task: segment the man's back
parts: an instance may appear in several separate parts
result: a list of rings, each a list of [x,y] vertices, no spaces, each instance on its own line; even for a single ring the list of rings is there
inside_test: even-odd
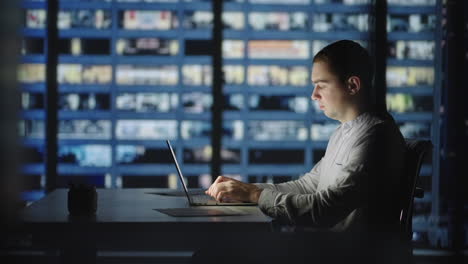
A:
[[[389,231],[398,227],[399,206],[400,196],[402,195],[401,182],[401,178],[404,173],[405,159],[405,147],[404,140],[399,130],[392,117],[387,113],[381,114],[372,114],[368,119],[367,123],[354,130],[355,137],[346,141],[345,146],[354,145],[348,149],[341,149],[339,153],[345,153],[344,156],[348,155],[347,163],[349,167],[344,170],[351,170],[360,166],[364,167],[360,169],[364,173],[366,184],[362,185],[363,190],[362,194],[367,196],[362,197],[363,203],[338,224],[333,228],[339,230],[348,230]]]
[[[387,228],[398,220],[396,209],[398,203],[399,187],[399,180],[404,168],[404,142],[402,136],[392,118],[387,114],[364,113],[354,120],[344,123],[337,128],[330,140],[325,155],[319,163],[311,172],[298,181],[285,183],[277,185],[259,185],[266,189],[262,195],[258,205],[267,214],[293,224],[330,228],[337,231]],[[312,182],[317,185],[314,191],[305,193],[303,188],[298,190],[298,183],[308,184]]]

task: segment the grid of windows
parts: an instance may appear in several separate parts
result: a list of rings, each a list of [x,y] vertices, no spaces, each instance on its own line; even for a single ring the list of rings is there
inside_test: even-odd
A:
[[[437,21],[435,0],[413,1],[388,0],[387,30],[388,34],[388,53],[386,78],[387,84],[387,95],[386,100],[388,109],[396,119],[403,135],[408,138],[432,139],[438,137],[438,128],[432,126],[435,112],[434,105],[434,93],[437,83],[435,74],[437,65],[440,65],[439,56],[436,50],[436,36]],[[432,191],[432,179],[438,175],[437,164],[432,164],[430,157],[423,165],[419,184],[425,191],[424,199],[415,199],[413,223],[413,241],[428,245],[430,241],[428,232],[434,197]]]
[[[23,191],[23,200],[35,200],[44,195],[43,190],[45,186],[45,118],[45,100],[46,52],[47,40],[45,31],[46,23],[46,3],[38,1],[23,3],[23,16],[22,43],[21,52],[22,56],[18,70],[18,79],[21,85],[21,113],[18,128],[20,135],[23,140],[23,157],[25,164],[22,169],[24,175],[22,192]]]
[[[223,16],[235,12],[239,14],[238,25],[225,28],[224,32],[223,53],[224,65],[239,65],[246,76],[245,81],[234,84],[226,84],[224,88],[225,95],[238,94],[243,97],[245,107],[238,111],[225,111],[224,120],[242,122],[244,128],[243,137],[236,140],[224,138],[222,144],[224,148],[238,148],[240,162],[238,166],[224,164],[222,168],[223,174],[230,174],[249,182],[280,182],[295,179],[312,168],[315,163],[323,156],[329,136],[339,123],[327,119],[310,98],[312,91],[310,76],[313,56],[328,43],[344,38],[356,40],[368,47],[369,37],[369,14],[371,7],[369,1],[345,1],[341,3],[325,1],[296,1],[292,2],[276,1],[247,1],[243,3],[226,3]]]
[[[59,4],[58,24],[59,32],[59,64],[57,69],[59,122],[58,127],[58,186],[66,186],[69,181],[83,180],[105,188],[146,187],[164,187],[177,188],[178,183],[164,140],[171,139],[190,187],[208,187],[212,180],[209,165],[212,150],[210,145],[212,96],[211,35],[213,24],[211,1],[167,0],[62,0]],[[368,47],[371,4],[369,0],[293,0],[232,0],[224,1],[222,54],[224,76],[222,148],[221,147],[222,174],[250,182],[281,182],[294,179],[312,168],[323,156],[329,136],[338,124],[325,117],[310,98],[312,90],[310,79],[313,56],[325,45],[339,39],[353,39]],[[436,78],[434,68],[436,13],[435,0],[388,0],[388,15],[387,106],[397,121],[405,137],[434,138],[432,95]],[[18,75],[22,86],[22,117],[20,128],[28,156],[24,171],[31,183],[31,189],[42,189],[44,185],[45,84],[46,20],[45,1],[24,1],[23,56]],[[415,232],[424,231],[430,211],[432,166],[429,162],[423,166],[421,183],[427,192],[423,201],[416,203]],[[417,233],[415,240],[421,239],[422,233]]]

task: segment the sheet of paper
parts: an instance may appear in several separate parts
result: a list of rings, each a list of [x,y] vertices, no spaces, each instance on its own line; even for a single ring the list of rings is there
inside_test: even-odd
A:
[[[184,191],[178,190],[172,190],[170,191],[152,192],[147,192],[147,194],[161,195],[166,196],[177,196],[177,197],[186,195]],[[190,195],[200,195],[205,194],[205,190],[201,189],[190,189],[189,192]]]
[[[243,211],[235,208],[224,207],[222,208],[209,208],[192,207],[188,208],[175,208],[157,209],[153,209],[160,212],[171,216],[182,217],[207,216],[235,216],[248,215],[249,213]]]

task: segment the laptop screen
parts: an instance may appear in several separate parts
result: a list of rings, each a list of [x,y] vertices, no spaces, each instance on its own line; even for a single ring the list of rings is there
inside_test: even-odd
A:
[[[166,142],[170,150],[176,168],[185,193],[189,201],[189,203],[192,203],[191,199],[188,192],[188,188],[187,187],[182,173],[176,157],[175,153],[169,140],[166,140]]]

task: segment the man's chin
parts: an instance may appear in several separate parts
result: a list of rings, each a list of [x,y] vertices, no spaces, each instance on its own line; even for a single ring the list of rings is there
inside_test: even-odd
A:
[[[323,112],[325,116],[329,118],[334,120],[338,120],[336,116],[337,115],[335,115],[332,113],[326,113],[328,112],[324,110]]]

